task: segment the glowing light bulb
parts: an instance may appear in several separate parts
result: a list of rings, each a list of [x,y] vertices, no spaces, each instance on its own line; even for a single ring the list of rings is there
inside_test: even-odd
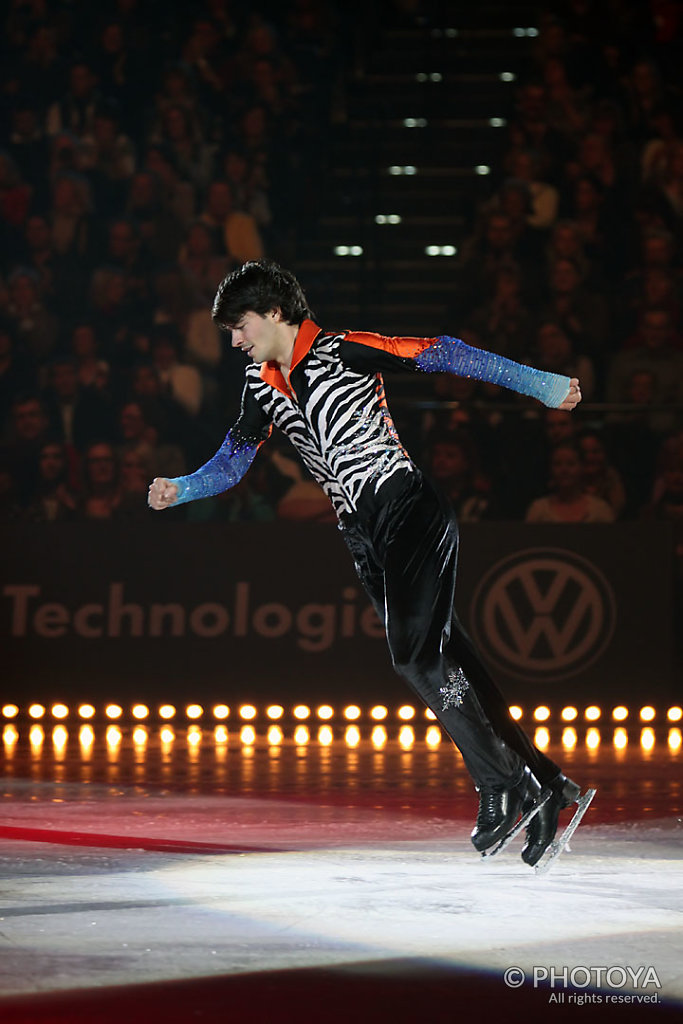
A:
[[[168,720],[173,718],[176,714],[176,708],[172,705],[166,704],[159,707],[159,717],[164,720]]]
[[[436,726],[431,726],[426,730],[425,739],[427,745],[433,748],[437,747],[442,742],[442,736],[440,728]]]
[[[628,735],[627,730],[622,727],[620,727],[614,730],[613,741],[614,747],[619,750],[622,750],[626,748],[628,744]]]
[[[373,727],[371,734],[371,741],[374,748],[381,749],[386,745],[387,739],[387,732],[385,726],[378,726]]]
[[[242,705],[239,710],[240,717],[244,720],[250,721],[256,718],[257,712],[256,708],[252,705]]]
[[[511,716],[514,720],[520,720],[523,716],[523,712],[521,707],[513,705],[509,707],[509,712]]]
[[[91,704],[83,704],[79,706],[78,711],[79,717],[83,719],[88,720],[92,719],[95,715],[95,707]]]
[[[549,720],[550,715],[550,709],[546,706],[538,706],[534,712],[534,719],[540,722]]]
[[[550,742],[550,736],[549,731],[545,726],[536,728],[534,742],[536,746],[543,750],[547,748]]]
[[[569,722],[575,721],[578,716],[578,709],[572,706],[568,706],[563,708],[561,714],[562,721]]]
[[[60,703],[55,703],[51,709],[51,713],[53,717],[60,720],[64,719],[68,716],[69,712],[69,708],[65,705]]]
[[[242,726],[240,733],[240,741],[246,746],[250,746],[254,744],[256,737],[256,733],[253,727],[249,725]]]
[[[571,727],[565,727],[562,732],[562,736],[561,740],[563,748],[567,750],[572,750],[576,747],[577,741],[577,734],[575,728]]]
[[[283,740],[283,731],[279,726],[271,725],[267,732],[267,740],[269,745],[273,746],[277,746],[281,744]]]
[[[590,750],[597,750],[601,741],[600,731],[594,727],[587,730],[585,739],[586,745]]]
[[[93,727],[89,724],[82,724],[79,730],[79,740],[80,746],[86,750],[90,750],[94,743],[95,737]]]
[[[56,750],[63,751],[66,746],[68,739],[68,730],[62,725],[57,725],[52,731],[52,742]]]
[[[31,726],[29,733],[29,741],[34,755],[40,752],[44,739],[44,729],[39,725],[35,724]]]
[[[191,720],[197,720],[203,716],[204,710],[202,706],[198,704],[191,704],[186,707],[186,717]]]
[[[113,725],[107,727],[105,735],[105,740],[108,748],[112,751],[117,750],[121,743],[122,739],[122,733],[120,727]]]
[[[296,705],[293,710],[293,716],[298,720],[304,720],[310,717],[311,712],[309,707],[305,705]]]
[[[386,719],[388,714],[388,709],[384,706],[373,706],[370,713],[372,719],[375,721],[382,721]]]
[[[348,705],[344,710],[344,717],[348,720],[353,721],[359,719],[361,715],[361,709],[356,705]]]
[[[360,742],[361,737],[360,735],[360,731],[357,726],[351,725],[346,728],[344,738],[347,745],[351,747],[357,746]]]
[[[280,705],[270,705],[267,709],[266,713],[268,718],[272,720],[277,720],[283,717],[284,712],[284,708]]]
[[[329,725],[324,725],[319,728],[317,736],[319,743],[323,746],[329,746],[333,741],[333,732]]]
[[[410,749],[414,744],[414,730],[412,726],[404,725],[399,731],[399,737],[398,737],[400,746],[404,749]]]
[[[412,720],[415,716],[415,708],[412,706],[404,705],[399,708],[398,713],[398,718],[403,721],[408,721]]]
[[[305,745],[309,742],[310,736],[308,728],[302,724],[296,727],[294,734],[294,739],[296,744],[300,746]]]

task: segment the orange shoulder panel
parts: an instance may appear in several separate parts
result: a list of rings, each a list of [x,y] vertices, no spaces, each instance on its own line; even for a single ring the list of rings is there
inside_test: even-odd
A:
[[[345,336],[345,340],[387,352],[397,357],[413,359],[436,342],[437,338],[395,337],[389,337],[369,332],[349,331]]]

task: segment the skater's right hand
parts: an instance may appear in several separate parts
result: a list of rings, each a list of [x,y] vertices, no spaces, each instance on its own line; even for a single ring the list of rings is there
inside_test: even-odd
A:
[[[177,485],[164,478],[155,478],[149,488],[148,497],[148,505],[155,510],[161,510],[169,507],[175,503],[178,496],[178,490]]]

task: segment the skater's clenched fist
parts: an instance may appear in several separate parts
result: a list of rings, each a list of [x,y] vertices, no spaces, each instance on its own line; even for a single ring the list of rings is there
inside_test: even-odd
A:
[[[568,393],[563,402],[558,408],[561,409],[570,411],[574,409],[582,399],[579,380],[573,377],[570,381],[569,389]]]
[[[164,478],[155,478],[149,488],[148,497],[148,505],[155,510],[161,510],[169,507],[176,502],[178,495],[178,490],[177,485]]]

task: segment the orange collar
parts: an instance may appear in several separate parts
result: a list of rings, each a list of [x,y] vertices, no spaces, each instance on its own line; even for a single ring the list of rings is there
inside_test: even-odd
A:
[[[293,370],[302,360],[309,351],[315,340],[322,331],[311,319],[305,319],[301,324],[295,339],[290,375]],[[288,397],[293,397],[287,381],[281,371],[278,362],[270,361],[263,364],[259,375],[266,383],[275,388]]]

